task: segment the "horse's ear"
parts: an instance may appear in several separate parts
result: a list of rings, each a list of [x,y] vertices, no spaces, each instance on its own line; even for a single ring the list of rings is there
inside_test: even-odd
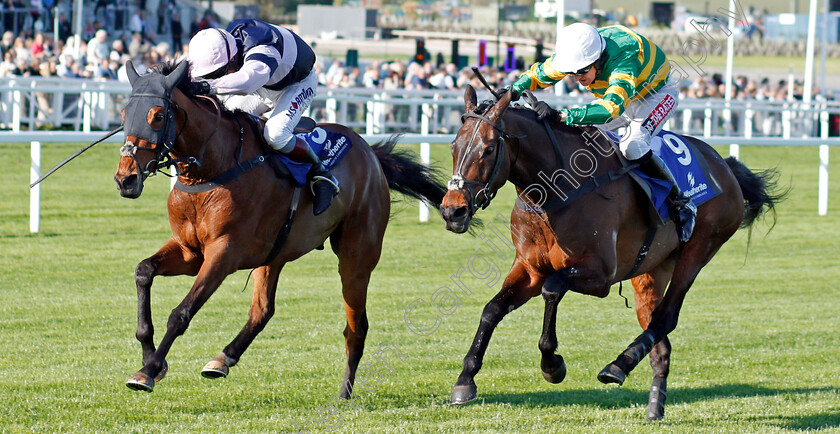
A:
[[[135,82],[139,76],[135,69],[131,60],[129,60],[126,64],[126,70],[129,81],[133,88]]]
[[[165,79],[165,85],[166,89],[171,91],[184,77],[187,71],[187,67],[189,66],[187,61],[181,61],[173,72],[170,73]]]
[[[468,113],[471,112],[475,109],[477,102],[477,98],[475,89],[468,83],[465,90],[464,100],[466,109],[464,111]]]
[[[500,119],[508,107],[511,101],[512,92],[506,91],[494,106],[490,110],[487,115],[488,118],[494,121]]]

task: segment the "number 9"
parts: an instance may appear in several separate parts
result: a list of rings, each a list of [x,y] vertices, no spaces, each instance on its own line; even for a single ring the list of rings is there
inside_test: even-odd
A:
[[[691,154],[688,148],[685,143],[676,136],[672,134],[667,134],[663,136],[663,139],[669,148],[678,156],[678,160],[680,164],[687,166],[691,164],[692,160]]]

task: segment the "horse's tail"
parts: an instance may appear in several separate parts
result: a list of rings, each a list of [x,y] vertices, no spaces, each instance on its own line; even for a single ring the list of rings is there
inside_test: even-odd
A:
[[[773,213],[773,226],[775,223],[775,206],[787,196],[788,190],[780,190],[778,184],[779,172],[775,169],[769,169],[757,172],[753,172],[737,159],[729,156],[725,161],[736,178],[740,187],[746,203],[744,217],[741,224],[742,228],[750,227],[756,220],[769,212]]]
[[[395,146],[399,139],[400,134],[394,134],[386,140],[371,146],[381,166],[387,180],[390,189],[395,190],[406,195],[426,202],[439,209],[447,189],[439,180],[439,171],[418,161],[414,153],[407,150],[396,150]]]

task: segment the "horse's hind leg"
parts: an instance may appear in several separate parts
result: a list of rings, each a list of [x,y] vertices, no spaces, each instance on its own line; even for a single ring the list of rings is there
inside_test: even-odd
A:
[[[346,326],[344,331],[347,359],[347,366],[340,392],[342,398],[349,399],[352,395],[357,369],[363,353],[368,326],[368,320],[366,314],[366,298],[370,276],[380,257],[384,232],[387,221],[387,211],[384,219],[373,215],[355,219],[347,219],[331,237],[331,245],[339,260],[339,271],[342,283],[342,291],[346,316]]]
[[[477,395],[477,388],[474,378],[482,367],[483,358],[494,329],[507,314],[521,306],[540,293],[542,278],[535,279],[529,274],[523,261],[517,258],[506,278],[499,293],[484,307],[479,326],[473,341],[463,361],[463,369],[454,386],[450,400],[450,404],[463,404],[475,399]]]
[[[192,275],[196,274],[201,264],[201,258],[182,248],[174,239],[170,239],[152,256],[140,262],[136,268],[135,277],[138,301],[138,318],[136,336],[141,345],[143,354],[143,364],[148,363],[156,349],[153,341],[154,333],[151,310],[150,293],[151,286],[156,275]],[[165,376],[167,369],[165,360],[163,368],[155,377],[153,381],[159,381]],[[146,390],[141,385],[137,387]],[[128,384],[130,388],[133,384]]]
[[[615,382],[620,384],[624,379],[653,348],[657,344],[676,328],[681,307],[687,293],[702,268],[718,250],[722,242],[711,237],[695,236],[683,247],[677,259],[671,281],[663,298],[651,314],[651,319],[645,331],[636,338],[618,358],[604,368],[598,376],[599,380],[605,383]]]
[[[632,280],[635,290],[635,303],[639,324],[644,331],[650,323],[652,313],[661,301],[673,270],[673,261],[669,260],[647,274],[638,276]],[[649,361],[653,371],[653,379],[650,391],[647,416],[648,420],[658,420],[664,417],[664,408],[667,391],[667,378],[669,371],[671,345],[666,335],[651,349]]]
[[[229,345],[217,356],[209,361],[201,371],[202,376],[209,378],[227,377],[230,368],[236,364],[244,352],[266,325],[275,312],[275,297],[277,284],[282,265],[277,266],[266,266],[258,268],[254,271],[254,291],[249,313],[249,318],[244,327]]]

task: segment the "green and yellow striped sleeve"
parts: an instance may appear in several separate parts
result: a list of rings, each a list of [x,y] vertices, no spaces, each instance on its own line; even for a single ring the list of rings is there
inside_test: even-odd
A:
[[[555,84],[564,78],[566,74],[561,73],[552,67],[552,62],[555,56],[551,56],[547,61],[534,63],[529,70],[523,73],[511,87],[520,94],[525,90],[535,91],[538,88],[545,88]]]
[[[603,124],[616,119],[623,113],[627,105],[636,92],[636,77],[625,72],[613,72],[609,77],[607,87],[603,95],[602,99],[581,107],[577,108],[568,109],[566,123],[571,124],[585,125],[592,124]]]

